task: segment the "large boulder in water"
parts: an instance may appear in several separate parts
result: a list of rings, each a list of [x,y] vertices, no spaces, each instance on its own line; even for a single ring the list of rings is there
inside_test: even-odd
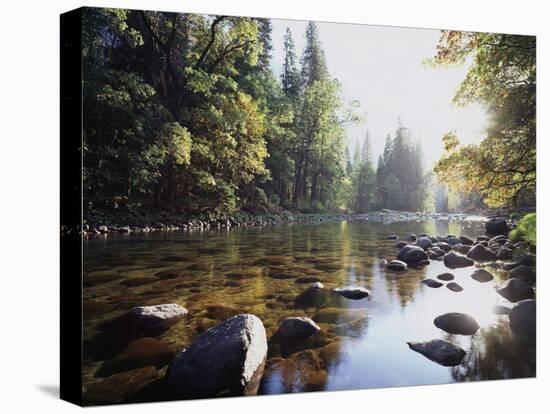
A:
[[[481,244],[477,244],[471,248],[467,254],[467,257],[473,260],[478,261],[493,261],[497,259],[497,255],[493,252]]]
[[[167,381],[173,388],[178,398],[203,398],[220,396],[256,395],[263,372],[267,353],[267,344],[265,328],[259,318],[250,314],[240,314],[226,320],[220,324],[203,332],[191,346],[180,353],[168,368],[166,375]]]
[[[534,291],[529,285],[522,281],[516,278],[512,278],[503,283],[497,290],[500,295],[507,299],[511,302],[517,302],[526,299],[532,299],[534,296]]]
[[[526,337],[530,337],[534,340],[536,333],[536,300],[528,299],[519,302],[510,310],[509,317],[509,322],[512,332],[517,335]]]
[[[512,269],[509,273],[510,278],[515,278],[527,283],[532,283],[536,281],[536,272],[529,267],[524,265],[519,265]]]
[[[454,366],[459,365],[464,358],[466,353],[463,349],[447,341],[437,339],[425,342],[407,342],[409,348],[423,355],[429,359],[443,366]]]
[[[490,235],[508,235],[509,229],[505,219],[501,218],[493,218],[486,221],[485,225],[486,233]]]
[[[282,337],[289,338],[303,338],[308,337],[320,331],[319,327],[314,321],[309,318],[305,317],[288,317],[282,321],[277,332],[277,335]]]
[[[429,260],[425,251],[421,247],[412,245],[407,245],[400,249],[398,254],[397,259],[409,264],[413,264]]]
[[[435,326],[449,333],[453,334],[468,335],[472,335],[479,329],[479,325],[475,319],[469,315],[463,313],[454,312],[448,313],[438,316],[434,321]]]
[[[452,269],[466,267],[473,266],[474,264],[473,260],[472,260],[467,257],[463,256],[451,251],[444,256],[444,263],[447,267]]]

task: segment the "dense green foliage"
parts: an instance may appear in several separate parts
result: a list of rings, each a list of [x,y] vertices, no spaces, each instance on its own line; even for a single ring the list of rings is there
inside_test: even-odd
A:
[[[270,66],[271,40],[271,22],[265,19],[105,9],[85,9],[83,26],[84,168],[85,196],[92,203],[117,200],[160,206],[170,206],[181,210],[229,212],[241,208],[275,208],[280,206],[308,210],[338,209],[346,206],[351,195],[347,168],[344,124],[360,119],[353,113],[355,104],[348,107],[342,102],[340,83],[330,77],[315,23],[309,23],[305,35],[306,44],[299,63],[291,34],[288,30],[284,40],[285,60],[281,81],[275,78]]]
[[[536,246],[536,213],[529,213],[522,217],[519,221],[514,229],[510,233],[511,239],[516,241],[523,240],[527,242],[532,246]]]
[[[499,207],[521,203],[533,205],[536,180],[536,37],[501,34],[446,31],[442,34],[436,55],[432,62],[438,65],[463,64],[470,57],[473,62],[466,77],[457,91],[454,100],[456,104],[463,105],[473,102],[480,102],[488,108],[489,122],[484,140],[478,145],[461,145],[456,133],[452,131],[443,137],[446,152],[435,168],[439,179],[456,190],[479,193],[486,204],[492,207]]]

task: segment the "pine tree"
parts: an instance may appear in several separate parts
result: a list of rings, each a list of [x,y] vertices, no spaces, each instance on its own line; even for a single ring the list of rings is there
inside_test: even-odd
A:
[[[286,28],[284,40],[284,47],[285,57],[284,61],[283,72],[281,75],[282,88],[286,96],[291,97],[296,97],[300,91],[300,75],[296,66],[297,60],[292,33],[289,28]]]

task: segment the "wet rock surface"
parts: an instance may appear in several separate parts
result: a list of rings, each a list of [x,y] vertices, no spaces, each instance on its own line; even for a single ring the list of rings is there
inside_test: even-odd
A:
[[[222,395],[255,395],[258,390],[264,367],[267,354],[267,343],[265,329],[260,319],[253,315],[247,314],[241,314],[233,317],[202,333],[192,345],[181,352],[168,368],[166,375],[167,381],[174,389],[177,395],[182,398],[195,397],[212,397]]]
[[[434,321],[435,326],[447,332],[452,334],[469,335],[473,335],[479,329],[479,325],[475,319],[469,315],[462,313],[457,312],[453,312],[438,316]]]
[[[526,299],[532,299],[534,296],[534,291],[529,285],[522,281],[518,279],[513,278],[508,280],[499,286],[496,292],[511,302],[517,302]]]
[[[483,269],[478,269],[472,273],[471,278],[481,283],[486,283],[494,279],[493,275],[487,271]]]
[[[318,325],[314,321],[309,318],[303,317],[288,317],[282,321],[277,332],[278,335],[283,337],[290,338],[296,338],[307,337],[316,333],[321,330]]]
[[[455,366],[460,364],[465,357],[466,353],[463,349],[447,341],[437,339],[425,342],[407,342],[409,348],[425,356],[431,360],[443,366]]]
[[[451,251],[444,256],[444,264],[449,268],[453,269],[467,267],[475,265],[473,261],[467,257],[463,256]]]

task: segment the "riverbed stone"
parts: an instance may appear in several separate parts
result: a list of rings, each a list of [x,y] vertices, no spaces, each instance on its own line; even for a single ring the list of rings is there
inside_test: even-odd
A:
[[[504,248],[499,249],[497,253],[497,260],[507,260],[512,259],[513,255],[513,251],[511,249],[502,247]]]
[[[144,328],[166,328],[172,325],[184,317],[188,314],[188,310],[180,305],[173,303],[166,304],[163,304],[147,306],[138,306],[131,309],[128,313],[129,318],[135,323]]]
[[[453,246],[454,250],[455,250],[462,254],[466,254],[471,250],[471,246],[467,245],[458,244],[458,245]]]
[[[159,377],[158,370],[152,366],[148,366],[116,374],[100,381],[92,384],[85,389],[83,397],[85,403],[89,405],[110,404],[124,402],[148,384]]]
[[[152,276],[144,276],[142,277],[136,277],[127,279],[121,282],[122,285],[129,287],[141,286],[147,284],[153,283],[154,282],[159,281],[159,278]]]
[[[523,265],[519,265],[512,269],[509,273],[509,278],[515,278],[527,283],[532,283],[536,281],[536,272],[528,266]]]
[[[403,247],[407,245],[407,242],[403,241],[397,241],[394,245],[397,249],[401,249]]]
[[[409,264],[416,264],[428,260],[428,257],[425,251],[421,247],[413,245],[407,245],[400,249],[398,254],[397,259]]]
[[[457,238],[459,238],[461,244],[466,245],[472,246],[474,243],[474,241],[470,238],[466,236],[462,235],[461,235]]]
[[[462,286],[455,282],[451,282],[445,285],[450,290],[457,293],[460,292],[462,292],[464,290]]]
[[[348,299],[359,300],[370,296],[370,291],[363,287],[345,287],[341,288],[336,288],[332,289],[333,292],[342,296]]]
[[[511,302],[518,302],[525,299],[532,299],[534,296],[534,290],[527,284],[519,279],[513,278],[504,282],[497,290],[500,295],[507,299]]]
[[[429,359],[443,366],[455,366],[460,364],[465,357],[466,353],[463,349],[455,345],[450,342],[438,339],[424,342],[407,342],[409,348],[423,355]]]
[[[437,275],[437,279],[445,281],[450,281],[454,279],[454,275],[451,273],[444,273]]]
[[[447,332],[452,334],[469,335],[473,335],[479,329],[479,325],[475,319],[471,316],[467,314],[463,313],[455,312],[451,312],[439,316],[434,319],[435,326]]]
[[[497,255],[493,252],[481,244],[477,244],[470,249],[466,256],[471,259],[477,261],[492,261],[497,259]]]
[[[452,246],[456,245],[461,243],[460,239],[458,237],[452,236],[448,236],[447,239],[447,243]]]
[[[534,343],[534,341],[536,334],[536,301],[531,299],[527,299],[518,302],[510,311],[509,316],[509,322],[512,332],[517,335],[525,337],[530,337]]]
[[[429,278],[421,281],[421,283],[429,287],[434,288],[439,288],[443,286],[443,283],[442,283],[430,278]]]
[[[432,246],[432,243],[430,239],[426,237],[421,237],[416,240],[416,245],[420,247],[425,250],[426,250]]]
[[[324,287],[323,283],[317,281],[312,283],[311,282],[310,288],[312,289],[319,290],[324,288]]]
[[[386,240],[397,240],[400,238],[396,235],[389,235],[383,238]]]
[[[447,267],[452,269],[473,266],[475,262],[469,258],[465,256],[460,255],[453,251],[451,251],[444,256],[444,263]]]
[[[257,316],[249,314],[237,315],[202,333],[192,345],[180,353],[168,368],[166,375],[167,381],[174,389],[179,398],[203,398],[221,396],[256,395],[264,369],[267,353],[266,331],[262,322]]]
[[[452,246],[449,244],[445,242],[439,242],[432,245],[432,249],[436,247],[445,251],[446,252],[448,252],[452,250]]]
[[[366,316],[366,312],[361,309],[352,309],[331,307],[327,307],[320,310],[314,315],[312,319],[317,323],[340,324],[347,323]]]
[[[471,278],[481,283],[485,283],[490,281],[494,279],[493,275],[489,272],[483,269],[477,269],[471,274]]]
[[[404,272],[406,271],[408,266],[405,262],[398,260],[393,260],[387,264],[386,267],[388,269],[395,272]]]
[[[111,360],[106,362],[100,371],[104,371],[110,375],[115,372],[119,372],[146,366],[155,366],[159,368],[169,363],[175,355],[177,349],[173,346],[151,337],[144,337],[129,343],[123,351]]]
[[[289,317],[284,319],[281,323],[277,332],[278,336],[289,338],[301,338],[310,336],[321,330],[320,328],[312,319],[305,317]]]

